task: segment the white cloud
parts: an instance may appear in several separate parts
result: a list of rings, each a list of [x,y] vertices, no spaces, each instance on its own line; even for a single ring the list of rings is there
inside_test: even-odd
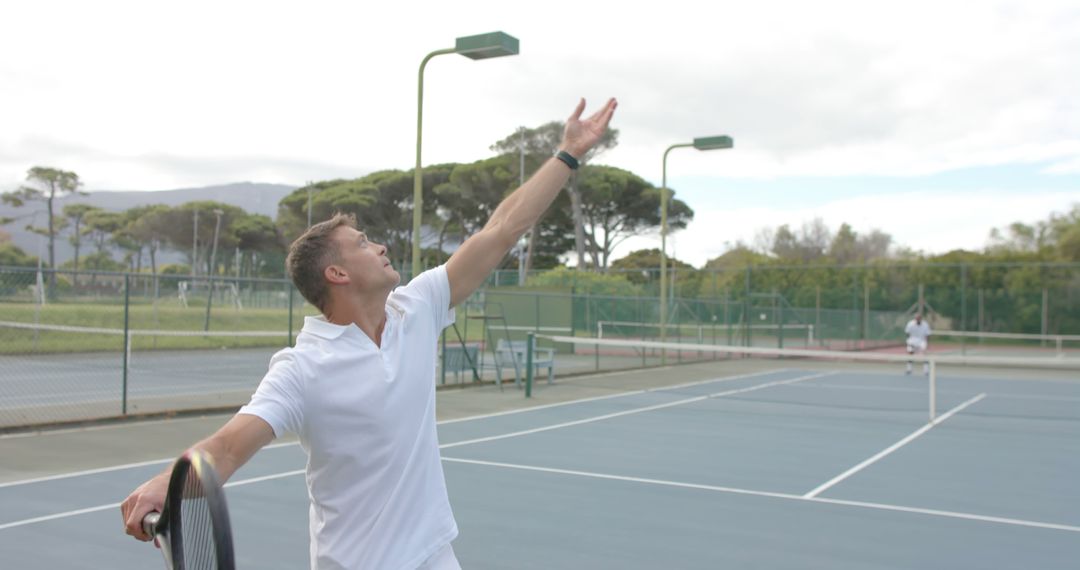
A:
[[[82,159],[79,174],[117,188],[153,188],[275,176],[270,182],[303,182],[311,172],[288,163],[334,165],[356,171],[411,166],[414,154],[416,71],[425,52],[452,45],[454,36],[502,29],[521,38],[521,56],[478,62],[451,55],[434,59],[426,71],[425,162],[468,161],[487,155],[488,145],[518,127],[563,117],[582,94],[595,103],[615,94],[622,102],[616,121],[623,143],[604,160],[657,179],[662,148],[695,136],[724,133],[735,136],[737,149],[728,156],[680,156],[685,174],[722,173],[766,178],[796,175],[909,174],[1020,160],[1066,158],[1058,147],[1080,135],[1080,33],[1080,8],[1073,2],[971,2],[922,0],[902,3],[829,1],[700,2],[677,0],[646,9],[611,1],[577,3],[571,12],[513,6],[496,1],[367,3],[188,2],[182,9],[161,4],[115,0],[93,2],[42,0],[0,7],[0,19],[10,24],[0,36],[0,146],[8,150],[0,163],[0,189],[18,184],[28,167],[71,158],[31,151],[35,138],[84,147],[127,161]],[[227,157],[246,157],[267,163],[258,167],[240,159],[232,169],[198,167]],[[163,154],[181,159],[172,165],[131,166]],[[50,21],[49,34],[42,36],[34,21]],[[207,180],[207,170],[228,179]]]
[[[979,250],[985,246],[991,229],[1019,221],[1030,223],[1047,218],[1051,211],[1064,212],[1080,199],[1075,192],[1051,191],[1030,191],[1022,195],[988,189],[980,192],[965,191],[929,190],[831,200],[813,207],[788,207],[783,204],[767,207],[739,207],[698,210],[693,223],[669,239],[669,254],[698,267],[729,249],[738,241],[751,245],[757,231],[766,227],[776,228],[784,223],[795,229],[815,218],[821,218],[834,233],[842,223],[847,223],[860,234],[877,228],[893,236],[894,244],[930,253],[942,253],[955,249]],[[659,236],[634,237],[623,244],[612,258],[616,259],[634,250],[659,247]]]
[[[411,168],[414,160],[417,67],[427,51],[452,46],[454,37],[500,29],[520,38],[522,53],[515,57],[478,62],[451,55],[433,59],[425,74],[424,163],[471,161],[489,155],[488,146],[519,127],[564,118],[580,95],[596,106],[609,96],[619,96],[620,145],[599,159],[660,183],[662,151],[670,144],[719,133],[734,136],[734,150],[705,153],[685,149],[672,153],[667,166],[680,177],[768,178],[782,185],[788,177],[917,176],[970,167],[1048,163],[1044,174],[1080,174],[1080,6],[1074,1],[1007,1],[913,0],[901,3],[832,0],[743,2],[675,0],[642,8],[615,1],[581,2],[564,11],[496,1],[369,3],[325,0],[297,3],[192,0],[182,6],[138,1],[39,0],[0,5],[0,142],[0,192],[18,186],[30,166],[45,165],[77,171],[90,189],[168,189],[248,180],[296,184],[390,168]],[[989,229],[1018,220],[1037,220],[1066,207],[1077,195],[1053,191],[975,193],[943,187],[933,191],[882,194],[827,202],[806,209],[784,205],[712,209],[693,203],[695,222],[671,239],[675,256],[699,266],[737,240],[750,241],[759,228],[823,218],[833,229],[846,220],[860,232],[879,227],[901,244],[930,252],[983,246]],[[626,241],[620,252],[659,245],[657,236]]]
[[[1043,173],[1050,174],[1080,174],[1080,155],[1078,155],[1073,157],[1064,159],[1056,163],[1049,166],[1043,170]]]

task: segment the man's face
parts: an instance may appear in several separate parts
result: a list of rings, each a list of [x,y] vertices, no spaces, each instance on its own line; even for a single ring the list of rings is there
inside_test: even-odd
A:
[[[333,264],[343,269],[348,275],[353,288],[362,291],[375,290],[379,291],[390,290],[400,282],[400,276],[386,256],[387,250],[385,246],[369,241],[364,233],[348,226],[341,226],[335,230],[332,236],[338,248],[338,262]]]
[[[916,314],[915,316],[915,320],[916,324],[921,324],[922,318],[923,317],[919,314]]]

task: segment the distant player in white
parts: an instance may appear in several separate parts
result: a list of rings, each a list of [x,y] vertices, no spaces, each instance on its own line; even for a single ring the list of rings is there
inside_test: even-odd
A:
[[[931,334],[931,330],[928,323],[922,319],[921,313],[916,313],[914,319],[908,322],[905,328],[905,332],[908,336],[906,344],[908,353],[924,355],[927,349],[928,343],[928,338]],[[912,361],[908,361],[906,367],[906,374],[911,374],[912,370]],[[923,371],[924,375],[929,374],[929,367],[927,362],[923,362]]]

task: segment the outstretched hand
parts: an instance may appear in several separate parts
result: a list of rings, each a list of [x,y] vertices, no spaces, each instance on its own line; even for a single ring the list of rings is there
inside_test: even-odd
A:
[[[581,119],[586,103],[583,97],[574,111],[567,120],[560,150],[564,150],[580,160],[601,139],[605,132],[617,106],[617,102],[613,97],[600,109],[586,119]]]

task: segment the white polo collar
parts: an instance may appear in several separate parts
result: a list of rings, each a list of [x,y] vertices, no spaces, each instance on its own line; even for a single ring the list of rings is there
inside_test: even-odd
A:
[[[306,316],[304,320],[302,331],[328,340],[332,340],[337,338],[343,334],[350,328],[356,325],[337,325],[326,320],[324,316],[319,315],[317,316]]]
[[[345,325],[340,325],[329,322],[322,314],[315,316],[306,316],[304,320],[302,331],[328,340],[333,340],[341,336],[352,329],[366,337],[367,335],[356,325],[352,323]],[[390,320],[393,315],[399,319],[404,317],[404,311],[396,303],[388,302],[386,307],[387,327],[391,326]]]

